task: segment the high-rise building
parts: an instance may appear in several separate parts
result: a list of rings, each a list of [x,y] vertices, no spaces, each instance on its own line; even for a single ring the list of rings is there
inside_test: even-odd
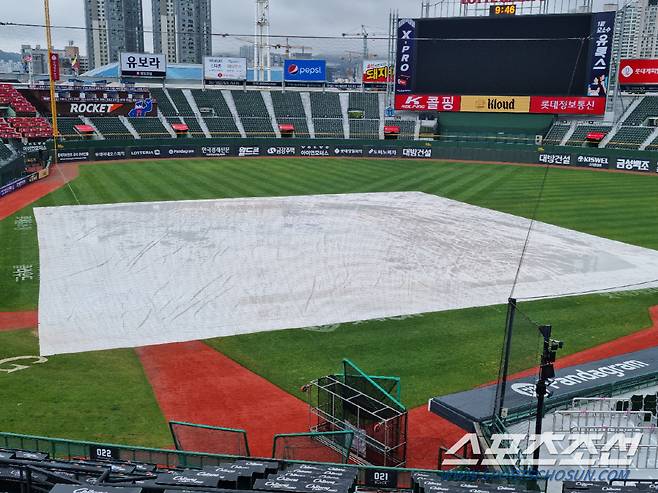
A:
[[[652,58],[658,56],[658,0],[633,0],[618,10],[616,18],[616,26],[613,44],[613,54],[623,58]]]
[[[152,0],[152,5],[154,40],[154,52],[166,54],[169,62],[188,63],[202,63],[203,57],[212,55],[211,16],[211,0]]]
[[[120,52],[144,52],[143,16],[141,0],[85,0],[85,13],[87,32],[87,48],[90,68],[98,67],[118,60]]]

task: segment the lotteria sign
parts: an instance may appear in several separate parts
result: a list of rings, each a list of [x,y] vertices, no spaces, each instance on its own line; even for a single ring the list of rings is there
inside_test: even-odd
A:
[[[326,60],[285,60],[284,65],[284,80],[287,81],[312,82],[326,82]]]

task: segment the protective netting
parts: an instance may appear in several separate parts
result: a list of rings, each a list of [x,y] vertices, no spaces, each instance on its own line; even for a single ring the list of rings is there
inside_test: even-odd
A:
[[[334,432],[314,432],[294,434],[283,434],[275,435],[274,440],[272,457],[278,459],[312,461],[317,462],[344,463],[348,462],[354,435],[353,431],[338,431]]]
[[[513,399],[515,408],[534,408],[536,402],[534,386],[537,378],[541,358],[543,339],[539,329],[541,325],[533,320],[530,316],[516,300],[509,300],[507,314],[505,336],[501,353],[501,363],[497,382],[495,410],[498,415]]]
[[[247,435],[244,430],[211,426],[184,422],[170,421],[169,424],[173,439],[177,450],[240,456],[250,456]]]

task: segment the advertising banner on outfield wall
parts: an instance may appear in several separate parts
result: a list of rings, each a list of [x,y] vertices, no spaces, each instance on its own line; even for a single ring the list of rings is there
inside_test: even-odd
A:
[[[293,59],[293,60],[284,60],[284,79],[287,83],[289,81],[306,82],[326,82],[326,60],[303,60]]]
[[[91,160],[91,152],[88,150],[75,150],[71,151],[57,151],[57,159],[59,163],[87,161]]]
[[[220,80],[225,81],[244,81],[247,77],[247,63],[246,58],[218,57],[204,57],[204,79],[212,81]]]
[[[415,59],[414,61],[415,52],[414,48],[415,42],[416,24],[414,19],[404,18],[398,20],[397,39],[397,50],[395,84],[395,93],[409,93],[413,90],[414,82],[414,71]]]
[[[620,61],[619,78],[619,83],[622,88],[627,88],[628,86],[640,88],[646,86],[654,86],[658,85],[658,59],[624,59]]]
[[[96,117],[109,116],[148,117],[153,117],[157,116],[157,103],[154,99],[148,98],[128,103],[113,103],[91,102],[57,102],[57,111],[59,116],[69,116],[73,117],[80,116],[92,116]]]
[[[530,107],[530,96],[461,96],[461,106],[460,111],[465,112],[509,113],[529,113]]]
[[[365,84],[370,84],[374,83],[383,84],[387,83],[392,75],[392,67],[389,67],[387,61],[377,60],[363,60],[362,82]]]
[[[601,97],[590,97],[532,96],[530,106],[530,113],[561,114],[579,114],[584,115],[588,114],[601,115],[605,113],[606,99]]]
[[[166,55],[162,54],[128,53],[120,53],[120,73],[121,77],[142,77],[165,78],[166,74],[167,64]]]
[[[436,95],[396,94],[395,99],[395,110],[420,111],[428,111],[455,112],[460,110],[461,101],[460,96],[448,95]]]

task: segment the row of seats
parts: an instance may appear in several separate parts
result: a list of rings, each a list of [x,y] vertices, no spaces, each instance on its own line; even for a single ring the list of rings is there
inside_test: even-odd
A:
[[[1,118],[0,119],[0,139],[20,139],[22,136],[9,122]]]
[[[21,137],[35,140],[46,139],[52,137],[52,129],[49,122],[45,118],[37,117],[11,117],[6,120],[11,127],[13,127],[16,133],[20,134]]]
[[[36,115],[36,110],[32,104],[23,97],[23,95],[10,84],[0,84],[0,107],[11,107],[18,116],[32,116]]]

